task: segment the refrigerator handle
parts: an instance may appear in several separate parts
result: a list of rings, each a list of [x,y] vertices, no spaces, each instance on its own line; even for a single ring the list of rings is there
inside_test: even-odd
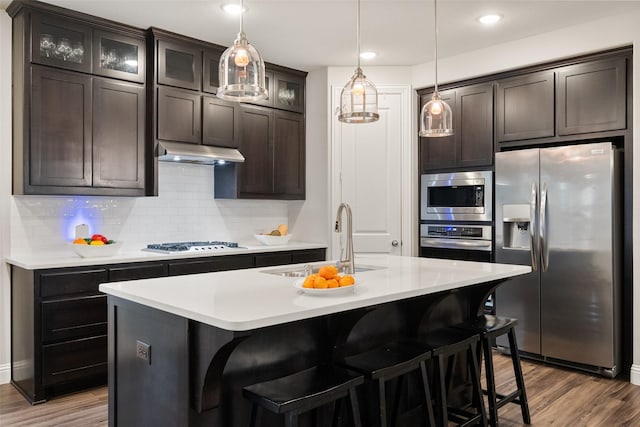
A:
[[[541,261],[541,267],[543,272],[547,272],[549,264],[548,242],[547,231],[546,210],[548,190],[546,182],[542,186],[542,190],[540,204],[540,239]]]
[[[538,257],[537,256],[538,251],[535,237],[536,221],[537,193],[537,185],[534,180],[531,187],[530,208],[530,222],[529,226],[530,236],[530,243],[531,265],[533,271],[537,271],[538,267],[537,262]]]

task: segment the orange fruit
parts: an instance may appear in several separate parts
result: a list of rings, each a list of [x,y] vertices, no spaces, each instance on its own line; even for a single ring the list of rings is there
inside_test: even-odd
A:
[[[325,289],[328,287],[327,280],[323,277],[319,276],[315,278],[314,283],[314,287],[318,289]]]
[[[330,266],[324,266],[320,268],[318,274],[326,279],[330,279],[335,277],[338,273],[338,269],[334,266],[332,265],[328,265]]]
[[[340,286],[341,287],[353,285],[355,282],[355,281],[353,277],[349,275],[346,275],[342,277],[339,282]]]
[[[333,279],[328,279],[327,282],[328,288],[337,288],[339,287],[339,283],[337,280]]]
[[[73,241],[73,244],[80,244],[87,245],[87,243],[85,239],[83,238],[78,238]]]
[[[305,288],[314,288],[315,275],[311,275],[307,277],[306,277],[304,281],[302,286]]]

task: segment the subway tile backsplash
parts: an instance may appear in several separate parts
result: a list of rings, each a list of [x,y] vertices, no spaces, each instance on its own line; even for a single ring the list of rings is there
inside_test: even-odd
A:
[[[213,166],[159,162],[159,196],[138,198],[118,197],[50,196],[13,196],[11,203],[11,254],[33,253],[72,252],[61,243],[73,240],[75,225],[83,223],[90,225],[90,232],[103,234],[112,239],[123,242],[122,252],[139,249],[150,243],[195,240],[226,240],[259,244],[251,237],[255,232],[271,230],[279,224],[287,222],[288,206],[287,201],[259,200],[228,200],[214,199]]]

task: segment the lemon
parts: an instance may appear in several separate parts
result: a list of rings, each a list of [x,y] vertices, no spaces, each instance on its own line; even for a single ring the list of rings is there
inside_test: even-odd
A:
[[[91,241],[90,245],[93,246],[105,245],[105,243],[103,241],[99,240],[95,240]]]

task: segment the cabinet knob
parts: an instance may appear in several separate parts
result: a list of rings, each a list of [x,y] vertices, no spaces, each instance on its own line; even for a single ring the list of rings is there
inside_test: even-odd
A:
[[[397,247],[399,245],[399,241],[397,240],[393,240],[391,243],[393,247]]]

